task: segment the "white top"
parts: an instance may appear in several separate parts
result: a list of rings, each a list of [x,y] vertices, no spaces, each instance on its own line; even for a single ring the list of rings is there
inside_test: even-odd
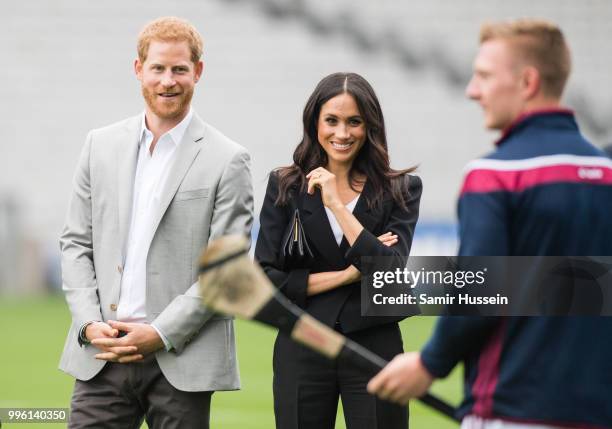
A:
[[[146,268],[147,256],[154,233],[154,217],[155,209],[160,203],[161,194],[167,181],[169,171],[174,161],[176,149],[181,142],[193,116],[192,109],[180,123],[160,137],[155,146],[152,155],[150,149],[154,137],[151,131],[147,128],[143,112],[142,119],[138,158],[134,183],[131,221],[128,236],[126,258],[120,288],[120,295],[117,311],[117,319],[120,321],[141,323],[146,322]],[[164,335],[160,333],[165,343]]]
[[[341,241],[344,234],[334,214],[329,208],[325,207],[325,210],[337,244],[340,246]],[[349,210],[352,213],[356,205],[361,194],[358,194],[354,199],[344,206]]]

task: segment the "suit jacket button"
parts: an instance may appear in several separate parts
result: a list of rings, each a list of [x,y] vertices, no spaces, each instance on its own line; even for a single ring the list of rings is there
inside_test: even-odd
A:
[[[117,305],[115,304],[111,304],[110,307],[111,311],[116,311],[117,309]]]
[[[118,271],[121,275],[123,272],[123,267],[120,265],[118,265],[117,268]]]

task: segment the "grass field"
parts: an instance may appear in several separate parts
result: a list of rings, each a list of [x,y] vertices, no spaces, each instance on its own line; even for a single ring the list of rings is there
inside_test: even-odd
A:
[[[0,380],[0,408],[19,407],[68,407],[73,383],[72,379],[58,370],[57,366],[70,320],[70,315],[62,297],[53,297],[18,299],[0,297],[0,333],[1,337]],[[272,345],[275,334],[271,329],[251,323],[236,321],[240,369],[243,389],[238,392],[216,393],[213,398],[211,425],[212,429],[274,429],[271,386],[272,374],[271,363]],[[415,317],[401,323],[405,350],[417,350],[428,338],[435,319],[431,317]],[[416,402],[410,403],[410,428],[454,428],[458,426]],[[461,395],[460,375],[457,369],[448,379],[434,384],[432,391],[453,403],[457,404]],[[21,429],[40,427],[40,425],[28,424],[11,425],[3,423],[2,428],[13,427]],[[343,417],[339,412],[336,428],[345,428]],[[44,428],[63,427],[59,424],[45,424]]]

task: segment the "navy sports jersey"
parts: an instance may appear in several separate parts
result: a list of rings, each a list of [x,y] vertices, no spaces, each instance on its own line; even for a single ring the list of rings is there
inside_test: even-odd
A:
[[[595,256],[612,255],[612,161],[580,134],[571,110],[552,110],[532,113],[521,117],[506,131],[491,154],[468,164],[458,206],[460,230],[460,255],[490,256]],[[448,316],[439,318],[434,334],[422,352],[423,365],[436,377],[445,377],[460,360],[465,362],[465,398],[460,408],[460,415],[473,414],[485,418],[495,418],[581,428],[612,427],[612,317],[525,317],[503,318],[455,317]]]

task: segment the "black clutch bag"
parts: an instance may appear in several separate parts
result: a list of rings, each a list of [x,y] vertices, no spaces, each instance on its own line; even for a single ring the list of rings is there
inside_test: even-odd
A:
[[[299,210],[296,208],[284,234],[281,244],[281,255],[284,269],[291,268],[304,268],[308,266],[313,259],[313,255],[307,241],[299,213]]]

